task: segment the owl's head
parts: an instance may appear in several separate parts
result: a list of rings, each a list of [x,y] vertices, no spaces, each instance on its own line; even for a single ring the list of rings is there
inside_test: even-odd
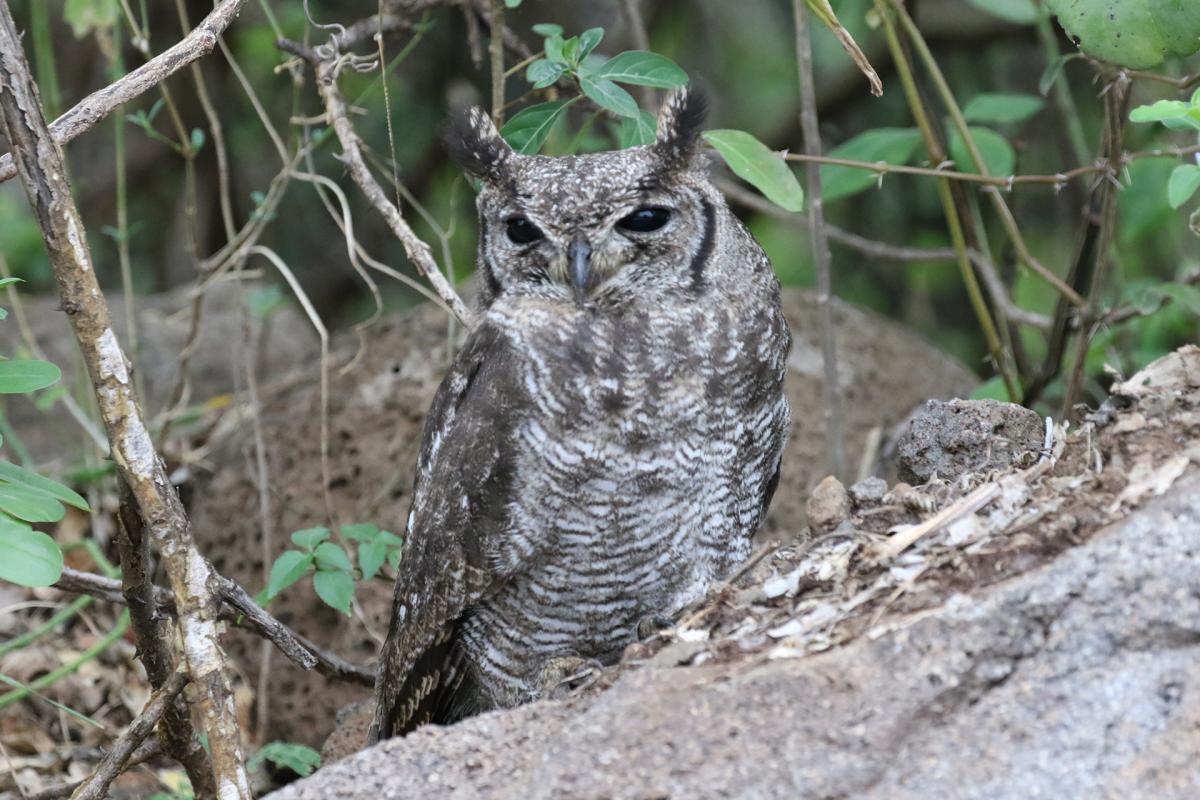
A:
[[[518,155],[501,137],[485,111],[474,107],[452,119],[445,140],[456,161],[482,184],[478,196],[480,293],[483,306],[505,293],[534,295],[592,308],[616,307],[631,299],[697,291],[703,284],[702,268],[713,246],[719,197],[708,180],[705,160],[697,145],[706,107],[702,96],[686,89],[671,94],[659,116],[655,143],[616,151],[568,157]]]

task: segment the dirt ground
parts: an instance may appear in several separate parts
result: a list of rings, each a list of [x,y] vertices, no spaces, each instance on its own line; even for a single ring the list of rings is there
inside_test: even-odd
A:
[[[930,482],[918,487],[869,479],[842,486],[811,465],[785,481],[770,534],[746,568],[670,629],[630,648],[621,664],[601,674],[583,676],[556,701],[566,710],[590,708],[612,687],[657,678],[630,678],[649,670],[716,670],[727,679],[775,662],[799,662],[882,636],[941,609],[964,592],[984,599],[1017,577],[1041,569],[1174,485],[1200,461],[1200,349],[1190,347],[1117,386],[1105,408],[1048,432],[1025,414],[982,404],[932,404],[898,447],[900,472],[938,463]],[[0,777],[0,792],[11,791],[13,774],[30,790],[86,773],[102,742],[128,722],[147,697],[127,634],[106,643],[106,633],[120,626],[119,612],[97,601],[81,611],[77,621],[30,645],[0,653],[0,671],[28,684],[108,643],[104,651],[46,690],[47,699],[87,713],[99,726],[65,722],[62,708],[30,698],[0,712],[0,737],[12,767]],[[343,523],[402,514],[422,414],[440,370],[426,355],[446,346],[445,327],[418,315],[392,321],[351,368],[333,378],[329,498]],[[246,420],[226,416],[206,435],[214,476],[191,489],[198,536],[218,566],[253,588],[266,549],[256,537],[259,511]],[[270,455],[275,546],[324,513],[318,436],[310,410],[319,400],[310,380],[284,380],[270,397],[262,421]],[[295,670],[275,655],[270,664],[268,738],[320,742],[332,725],[335,709],[365,694]],[[273,609],[283,620],[352,660],[366,663],[382,630],[387,584],[381,580],[376,592],[359,594],[366,626],[350,626],[301,592]],[[882,397],[870,391],[899,356],[895,351],[863,364],[850,354],[846,390],[861,402],[886,398],[890,405],[870,418],[851,417],[852,439],[858,446],[900,419],[924,396],[911,368]],[[248,731],[256,730],[261,643],[232,630],[227,643],[240,658],[239,705]],[[797,386],[788,386],[799,413],[800,449],[787,458],[801,461],[822,447],[803,414],[821,394],[798,338]],[[52,590],[6,591],[0,634],[20,638],[40,616],[10,613],[24,603],[59,607],[70,599]],[[117,796],[142,796],[178,774],[146,765],[123,778]],[[845,346],[878,353],[880,339],[897,349],[898,336],[884,324]],[[955,381],[969,384],[969,375],[944,360],[926,371],[952,394]],[[343,732],[342,753],[355,749],[361,728],[352,718]],[[872,318],[842,309],[843,324],[863,330]],[[81,569],[97,569],[93,556],[73,550],[67,560]],[[812,313],[812,305],[803,298],[789,298],[789,314]],[[910,339],[908,358],[933,357]],[[358,349],[351,342],[334,357],[350,360]],[[77,536],[87,521],[68,517]]]
[[[773,542],[669,630],[629,647],[621,663],[564,690],[560,698],[394,739],[325,769],[278,794],[280,800],[337,796],[422,797],[665,797],[677,796],[947,798],[1101,797],[1192,798],[1200,789],[1196,659],[1200,654],[1200,572],[1200,348],[1188,346],[1117,386],[1105,406],[1070,425],[1053,425],[1033,447],[1005,446],[1008,464],[996,465],[993,444],[959,435],[970,420],[1001,426],[989,403],[943,405],[923,423],[924,451],[950,441],[962,472],[948,472],[919,487],[822,484],[812,502],[824,526],[783,545]],[[354,751],[362,719],[349,719],[328,761]]]

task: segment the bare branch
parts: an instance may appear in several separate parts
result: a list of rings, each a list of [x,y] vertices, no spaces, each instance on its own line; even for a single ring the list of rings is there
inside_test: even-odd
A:
[[[162,604],[150,575],[151,564],[148,538],[134,498],[128,486],[120,480],[117,541],[121,565],[121,596],[128,605],[138,655],[153,689],[161,689],[176,671],[176,658],[169,643],[172,639],[170,620],[158,612]],[[181,696],[168,708],[160,730],[160,740],[167,753],[184,767],[195,794],[202,798],[216,796],[216,785],[209,757],[196,734],[192,714]]]
[[[107,117],[114,109],[134,99],[188,65],[209,53],[215,46],[219,36],[231,23],[247,0],[222,0],[204,20],[183,39],[175,45],[108,86],[91,94],[50,124],[50,132],[56,144],[62,145],[73,140]],[[0,183],[17,175],[12,154],[0,155]]]
[[[810,237],[816,270],[818,303],[824,372],[824,415],[829,473],[846,480],[843,428],[841,420],[835,328],[832,309],[831,260],[825,229],[819,165],[810,162],[806,166],[808,195],[807,200]],[[793,0],[795,39],[800,90],[800,119],[805,153],[810,156],[821,156],[821,146],[814,80],[808,11],[804,0]]]
[[[216,625],[217,603],[209,588],[210,568],[194,547],[188,519],[143,420],[125,356],[113,330],[111,316],[97,280],[83,224],[74,202],[61,153],[47,125],[17,31],[5,0],[0,0],[0,112],[25,190],[40,227],[61,298],[92,381],[95,395],[117,469],[136,499],[139,514],[159,549],[179,607],[178,624],[184,663],[197,689],[194,707],[209,741],[214,774],[220,795],[249,800],[252,796],[245,769],[232,693],[224,673],[225,662]],[[229,0],[231,14],[241,3]]]
[[[428,245],[418,237],[372,175],[362,156],[361,142],[348,117],[345,101],[337,85],[336,63],[319,62],[316,66],[318,88],[325,102],[326,111],[344,150],[342,158],[355,182],[371,204],[384,218],[395,235],[401,242],[408,257],[463,324],[470,327],[472,323],[472,314],[437,267]]]
[[[366,686],[373,686],[375,673],[372,669],[354,664],[322,649],[306,638],[297,634],[255,603],[238,584],[214,571],[218,593],[224,604],[219,617],[223,620],[233,620],[243,615],[249,629],[271,642],[303,669],[313,669],[326,677]],[[127,598],[122,594],[120,581],[91,573],[78,571],[68,567],[54,587],[66,591],[85,594],[119,604],[129,605]],[[169,589],[155,586],[153,594],[158,610],[167,613],[176,613]]]
[[[71,795],[71,800],[98,800],[108,796],[108,789],[113,780],[118,776],[141,743],[151,734],[161,718],[188,682],[188,677],[185,671],[176,671],[167,682],[153,694],[141,712],[124,733],[114,742],[112,747],[87,778]]]

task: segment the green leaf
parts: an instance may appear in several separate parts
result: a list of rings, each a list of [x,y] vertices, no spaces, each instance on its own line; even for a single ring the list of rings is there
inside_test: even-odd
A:
[[[827,155],[831,157],[875,163],[904,164],[910,160],[920,142],[920,132],[913,128],[879,128],[866,131],[833,149]],[[823,200],[829,201],[853,195],[877,184],[878,177],[876,172],[851,167],[822,165],[820,171]]]
[[[66,0],[63,10],[63,17],[71,27],[76,38],[82,38],[95,30],[107,30],[112,28],[118,19],[119,5],[118,0]]]
[[[342,525],[340,530],[343,537],[350,540],[362,542],[373,541],[378,538],[381,532],[377,525],[370,523],[357,523],[353,524]]]
[[[1033,0],[966,0],[969,4],[991,15],[1006,21],[1018,24],[1033,24],[1037,19],[1038,11]]]
[[[556,33],[546,38],[544,42],[544,52],[547,59],[553,62],[568,64],[567,60],[564,53],[564,41],[561,33]]]
[[[364,580],[370,580],[376,575],[387,558],[389,548],[387,542],[377,540],[369,542],[359,542],[358,555],[359,566]]]
[[[562,115],[570,101],[554,101],[528,107],[512,117],[503,127],[501,133],[504,139],[520,154],[530,155],[538,152],[558,120]]]
[[[0,478],[13,484],[18,484],[33,489],[50,496],[66,504],[84,511],[92,510],[85,499],[72,490],[54,481],[23,468],[8,462],[0,461]]]
[[[281,768],[288,769],[302,777],[308,776],[321,766],[321,756],[317,751],[305,745],[278,741],[274,741],[265,745],[253,756],[248,761],[248,767],[253,771],[259,769],[265,760]],[[521,0],[506,0],[510,8],[518,6]]]
[[[313,585],[316,592],[321,599],[332,608],[349,616],[351,600],[354,593],[354,581],[349,573],[340,571],[322,571],[315,572],[313,579]]]
[[[622,119],[618,127],[617,136],[619,149],[641,145],[648,145],[655,141],[657,129],[657,118],[651,113],[644,111],[639,111],[637,117]]]
[[[1172,172],[1169,179],[1167,188],[1168,200],[1172,208],[1178,209],[1190,200],[1200,187],[1200,166],[1193,164],[1183,164],[1176,167]]]
[[[0,513],[0,580],[31,587],[49,586],[56,582],[62,574],[63,556],[58,546],[49,536]]]
[[[782,157],[753,136],[745,131],[724,129],[708,131],[702,135],[714,147],[734,173],[751,184],[770,200],[788,211],[798,212],[803,210],[803,191],[794,174]]]
[[[566,65],[558,62],[552,62],[546,59],[539,59],[528,66],[526,73],[526,80],[536,89],[545,88],[552,85],[559,80],[567,70]]]
[[[16,283],[23,282],[23,279],[16,277],[9,277],[5,278],[0,278],[0,289]]]
[[[981,155],[990,175],[1003,177],[1013,175],[1016,157],[1014,150],[1006,138],[992,130],[986,128],[970,127],[969,131]],[[978,172],[967,148],[957,130],[953,130],[950,135],[948,145],[949,155],[953,159],[958,170],[964,172]]]
[[[291,541],[299,547],[306,549],[311,550],[321,543],[329,539],[331,535],[329,530],[324,527],[315,527],[297,531],[291,534]]]
[[[272,566],[266,590],[266,600],[273,598],[285,589],[294,584],[312,569],[314,560],[312,554],[294,550],[285,550],[275,561]]]
[[[580,62],[591,53],[604,37],[604,29],[601,27],[596,27],[584,31],[579,37],[579,49],[577,54],[577,58]]]
[[[505,0],[505,4],[507,8],[512,9],[519,7],[521,4],[522,0]]]
[[[0,509],[15,518],[33,523],[44,522],[56,522],[62,519],[65,513],[65,508],[58,500],[40,491],[16,484],[0,483]]]
[[[561,56],[564,61],[573,66],[578,64],[579,60],[580,39],[577,35],[563,40],[561,47]]]
[[[1041,95],[1046,96],[1050,91],[1059,78],[1066,64],[1071,60],[1081,58],[1083,54],[1075,52],[1062,54],[1049,63],[1043,72],[1039,80],[1039,91]]]
[[[1130,120],[1135,123],[1160,122],[1170,128],[1175,129],[1189,129],[1200,130],[1200,106],[1174,100],[1160,100],[1151,105],[1141,106],[1132,110],[1130,114]]]
[[[49,386],[61,379],[61,372],[57,366],[46,361],[34,360],[9,360],[0,362],[0,394],[26,394]]]
[[[1001,376],[995,376],[975,388],[970,395],[970,400],[978,400],[989,399],[1007,402],[1010,400],[1003,380]]]
[[[291,295],[284,292],[281,286],[277,284],[271,284],[265,287],[250,289],[245,295],[247,309],[255,319],[266,319],[289,305],[292,301]]]
[[[1200,49],[1200,4],[1191,0],[1046,0],[1046,7],[1058,17],[1060,23],[1067,33],[1078,40],[1083,51],[1096,58],[1133,69],[1147,69],[1160,65],[1168,55],[1188,56]]]
[[[352,572],[353,566],[345,551],[338,545],[332,542],[323,542],[316,547],[314,554],[316,561],[319,570],[332,571]]]
[[[1015,94],[986,93],[975,96],[963,109],[964,116],[969,122],[990,123],[1012,123],[1023,122],[1038,113],[1045,105],[1044,100],[1036,96],[1024,94]]]
[[[555,36],[561,36],[564,31],[561,25],[550,23],[540,23],[532,26],[532,31],[543,37],[548,38]]]
[[[688,75],[669,58],[655,53],[643,51],[625,51],[605,62],[596,72],[594,77],[624,83],[660,88],[672,88],[685,85],[688,81]]]
[[[1156,287],[1156,292],[1163,296],[1170,298],[1183,307],[1192,315],[1200,317],[1200,287],[1186,284],[1165,283]]]
[[[633,118],[638,115],[639,109],[635,100],[629,93],[611,80],[592,76],[581,76],[580,85],[585,95],[602,107],[620,116]]]

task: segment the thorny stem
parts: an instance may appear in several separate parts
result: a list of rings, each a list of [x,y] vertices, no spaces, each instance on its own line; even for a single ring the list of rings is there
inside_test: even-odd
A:
[[[1082,380],[1091,339],[1101,327],[1103,315],[1099,313],[1099,305],[1112,259],[1110,252],[1117,223],[1118,193],[1112,184],[1105,186],[1096,243],[1093,255],[1094,259],[1088,295],[1088,303],[1080,328],[1072,371],[1069,377],[1060,416],[1066,418],[1074,405]],[[1105,124],[1104,141],[1110,159],[1121,151],[1125,118],[1129,95],[1129,78],[1119,72],[1109,85],[1104,95]]]
[[[843,429],[842,425],[835,324],[833,320],[830,252],[825,230],[820,172],[817,164],[809,163],[807,167],[808,211],[811,244],[816,268],[818,306],[820,313],[821,340],[824,370],[824,410],[826,441],[829,472],[842,480],[846,479]],[[808,12],[804,0],[793,0],[796,51],[801,105],[800,119],[806,155],[820,156],[821,145],[814,83]]]
[[[962,222],[948,183],[944,178],[937,181],[938,191],[963,282],[996,367],[1000,374],[1010,398],[1019,398],[1019,382],[1004,351],[990,312],[980,289],[969,258]],[[920,130],[927,150],[933,163],[941,163],[945,158],[945,152],[933,128],[918,91],[912,70],[897,34],[890,9],[885,6],[886,0],[875,0],[875,6],[883,22],[886,38],[911,112]]]

